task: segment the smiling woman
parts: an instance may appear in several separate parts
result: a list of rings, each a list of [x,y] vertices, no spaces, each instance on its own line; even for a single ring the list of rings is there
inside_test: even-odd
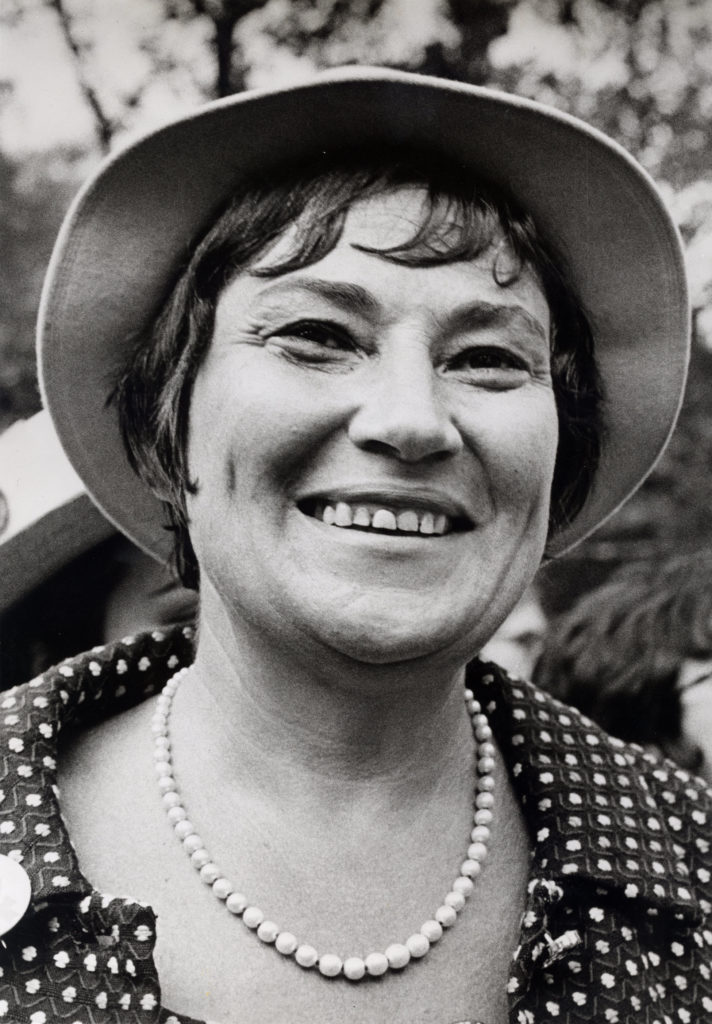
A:
[[[18,844],[17,801],[8,802],[0,845],[26,867],[35,888],[30,910],[4,938],[1,992],[12,1015],[41,1012],[47,1020],[186,1022],[451,1022],[622,1021],[701,1015],[708,1002],[709,805],[700,785],[475,656],[530,584],[539,563],[581,539],[617,507],[650,469],[674,423],[687,363],[687,305],[678,238],[653,184],[614,144],[582,124],[532,103],[468,86],[376,69],[346,69],[296,89],[230,98],[137,142],[105,165],[76,201],[58,242],[44,295],[40,347],[44,393],[67,452],[106,514],[158,559],[173,553],[185,583],[200,591],[199,629],[139,637],[78,657],[9,696],[9,783],[21,797],[30,771],[47,780],[32,786],[33,838]],[[681,962],[699,974],[695,987],[675,982]]]
[[[559,454],[551,513],[554,528],[572,521],[584,502],[598,463],[600,389],[587,318],[559,267],[563,265],[539,238],[532,221],[500,193],[473,180],[472,174],[452,161],[426,154],[383,153],[383,147],[368,160],[361,153],[273,171],[269,185],[246,182],[197,248],[155,330],[152,346],[138,345],[133,365],[125,372],[118,396],[126,442],[135,464],[150,485],[172,496],[167,508],[180,536],[179,555],[186,581],[198,582],[183,510],[186,487],[185,442],[188,422],[175,414],[174,404],[186,398],[211,335],[218,295],[232,277],[247,267],[251,276],[277,280],[267,295],[262,325],[252,325],[257,338],[301,338],[300,355],[316,365],[330,348],[332,364],[339,349],[344,370],[348,368],[347,352],[365,351],[346,322],[349,314],[378,331],[379,302],[368,290],[352,282],[293,277],[296,271],[313,267],[342,240],[346,215],[356,203],[367,223],[377,197],[397,193],[409,199],[396,237],[383,225],[378,238],[353,242],[353,249],[398,267],[423,268],[443,266],[480,258],[486,275],[499,284],[493,304],[474,300],[466,290],[464,305],[450,312],[452,337],[459,340],[459,349],[433,353],[442,363],[438,370],[462,371],[470,358],[473,384],[478,365],[490,388],[509,388],[516,368],[523,376],[528,370],[512,345],[517,336],[538,335],[551,362],[552,381],[560,418]],[[546,327],[522,306],[500,299],[527,269],[534,275],[552,311],[553,325]],[[488,332],[499,327],[510,338],[510,352],[486,346]],[[149,380],[152,417],[139,416],[136,402],[144,400]],[[296,319],[293,301],[304,299],[314,319]],[[474,351],[465,341],[476,332],[480,341]]]

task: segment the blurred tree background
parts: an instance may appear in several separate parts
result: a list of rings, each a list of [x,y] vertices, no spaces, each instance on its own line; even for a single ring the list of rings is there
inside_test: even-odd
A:
[[[712,538],[712,133],[712,0],[121,0],[8,0],[0,15],[4,54],[0,80],[0,428],[40,407],[34,368],[33,329],[42,278],[55,235],[70,198],[91,166],[131,133],[153,127],[201,102],[248,87],[298,81],[317,69],[344,63],[380,64],[438,74],[518,92],[585,118],[630,149],[662,186],[686,243],[694,312],[694,348],[690,381],[680,423],[669,451],[640,493],[593,539],[543,572],[547,601],[552,608],[564,607],[580,589],[593,585],[621,561],[707,546]]]

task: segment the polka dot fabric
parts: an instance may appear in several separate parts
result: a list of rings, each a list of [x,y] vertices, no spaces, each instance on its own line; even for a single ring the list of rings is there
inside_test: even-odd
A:
[[[526,1024],[554,1021],[618,1024],[671,1024],[712,1021],[712,902],[710,842],[712,835],[712,795],[700,780],[636,746],[609,737],[587,719],[526,683],[510,679],[495,666],[474,664],[470,671],[512,776],[534,844],[528,900],[509,984],[511,1022]],[[552,940],[569,935],[572,943],[560,952]]]
[[[586,1021],[607,1024],[698,1024],[712,1019],[712,910],[711,797],[697,778],[634,747],[608,737],[582,716],[492,665],[473,662],[467,680],[486,709],[530,829],[533,855],[526,907],[508,986],[511,1024]],[[81,726],[117,714],[153,694],[193,656],[193,633],[185,628],[166,635],[157,632],[92,651],[55,668],[31,683],[0,695],[0,852],[22,863],[32,880],[33,898],[29,911],[0,945],[0,1024],[202,1024],[163,1007],[154,960],[155,916],[152,909],[133,900],[96,892],[82,874],[59,811],[56,777],[56,739],[62,728]]]

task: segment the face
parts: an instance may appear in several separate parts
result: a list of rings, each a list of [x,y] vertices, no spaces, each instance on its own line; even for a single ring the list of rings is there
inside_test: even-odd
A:
[[[557,420],[549,366],[549,311],[540,287],[529,272],[506,288],[492,278],[492,251],[473,261],[425,267],[403,267],[357,247],[389,247],[412,236],[423,202],[419,190],[404,190],[353,206],[339,244],[317,264],[269,279],[243,274],[232,281],[218,300],[213,341],[194,385],[189,426],[189,470],[199,489],[188,501],[191,537],[201,569],[201,606],[206,616],[216,600],[234,617],[290,643],[324,645],[363,662],[386,663],[444,652],[465,660],[478,650],[526,588],[540,561],[546,539],[550,493],[557,443]],[[276,261],[290,240],[284,238],[261,262]]]

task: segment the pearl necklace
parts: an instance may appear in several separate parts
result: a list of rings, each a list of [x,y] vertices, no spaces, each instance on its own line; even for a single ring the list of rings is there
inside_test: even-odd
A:
[[[466,857],[450,890],[432,917],[403,943],[393,943],[382,952],[373,952],[363,957],[351,956],[344,958],[332,953],[319,954],[312,945],[300,942],[291,932],[283,930],[248,901],[219,870],[187,815],[176,782],[172,762],[169,722],[174,695],[188,668],[182,668],[169,680],[159,696],[152,723],[155,746],[156,773],[168,819],[202,881],[211,888],[215,897],[266,945],[270,945],[286,958],[292,957],[302,968],[315,968],[326,978],[343,976],[352,981],[383,975],[389,970],[402,970],[413,960],[422,959],[448,928],[454,925],[474,887],[473,881],[480,873],[487,854],[494,799],[494,749],[491,729],[479,703],[469,688],[464,691],[467,709],[471,717],[477,752],[477,775],[474,805],[474,824]]]

